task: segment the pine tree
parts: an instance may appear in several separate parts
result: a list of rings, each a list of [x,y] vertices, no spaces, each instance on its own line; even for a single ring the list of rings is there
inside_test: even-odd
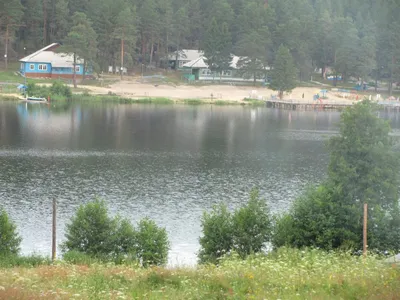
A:
[[[235,54],[241,56],[237,64],[238,73],[245,78],[253,78],[254,86],[258,78],[266,78],[266,71],[268,63],[267,57],[268,51],[268,41],[255,30],[243,35],[237,44],[235,48]]]
[[[228,25],[224,23],[220,26],[217,22],[215,18],[213,18],[209,26],[205,35],[203,48],[205,57],[210,70],[214,72],[219,72],[221,80],[222,70],[228,70],[231,62],[231,38],[230,33],[228,29]]]
[[[121,62],[120,66],[121,80],[123,77],[124,60],[126,57],[131,64],[132,62],[132,56],[128,54],[127,50],[133,51],[136,40],[136,13],[135,9],[132,13],[131,8],[127,7],[122,10],[118,15],[115,29],[113,35],[114,38],[118,39],[121,45],[120,60]]]
[[[293,90],[296,86],[296,78],[297,70],[294,65],[292,56],[289,51],[285,46],[281,45],[278,50],[273,66],[273,70],[271,72],[271,80],[270,87],[271,89],[279,92],[279,96],[282,100],[283,93]]]
[[[77,88],[76,77],[76,69],[77,59],[79,58],[84,60],[85,67],[89,63],[93,65],[95,60],[97,49],[96,34],[91,26],[91,22],[87,18],[85,14],[77,12],[73,15],[72,19],[74,24],[67,36],[64,42],[65,44],[63,50],[69,53],[73,53],[74,60],[73,65],[73,77],[74,87]]]

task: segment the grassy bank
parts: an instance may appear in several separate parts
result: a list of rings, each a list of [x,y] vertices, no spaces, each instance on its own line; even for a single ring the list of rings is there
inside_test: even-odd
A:
[[[400,294],[400,271],[398,267],[386,265],[374,257],[365,259],[344,254],[327,253],[316,250],[305,251],[286,249],[282,249],[265,257],[255,257],[242,261],[236,259],[226,260],[219,267],[211,266],[200,266],[196,268],[178,268],[170,269],[160,268],[140,269],[134,266],[105,264],[75,265],[59,262],[54,265],[29,268],[20,267],[0,269],[0,299],[148,299],[397,299]]]

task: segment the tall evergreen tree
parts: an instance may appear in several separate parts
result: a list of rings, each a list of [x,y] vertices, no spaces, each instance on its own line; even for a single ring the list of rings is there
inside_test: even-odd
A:
[[[281,45],[278,50],[273,66],[273,70],[271,72],[271,79],[270,88],[273,90],[278,91],[281,100],[284,92],[288,92],[294,89],[296,86],[297,69],[296,69],[291,55],[289,50],[285,46]]]
[[[218,24],[215,18],[213,18],[209,26],[205,35],[203,48],[205,57],[210,70],[214,72],[218,72],[220,75],[220,80],[222,75],[222,71],[228,70],[231,62],[231,37],[226,23]]]
[[[65,44],[63,50],[73,54],[73,79],[74,87],[77,88],[76,77],[76,69],[77,59],[82,59],[84,60],[85,70],[87,63],[93,65],[95,58],[97,50],[96,34],[91,26],[91,22],[87,19],[86,14],[77,12],[72,16],[73,25],[64,42]],[[83,73],[85,76],[85,71],[84,69]]]

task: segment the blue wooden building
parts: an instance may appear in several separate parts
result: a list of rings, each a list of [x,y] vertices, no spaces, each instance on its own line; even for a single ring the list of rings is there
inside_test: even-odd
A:
[[[57,79],[64,78],[73,78],[73,54],[59,53],[55,50],[61,45],[57,43],[53,43],[21,59],[20,60],[20,73],[24,76],[32,78],[53,78]],[[84,70],[84,61],[78,58],[75,68],[77,78],[82,78]],[[85,71],[85,76],[91,76],[93,72],[91,67],[87,67]]]

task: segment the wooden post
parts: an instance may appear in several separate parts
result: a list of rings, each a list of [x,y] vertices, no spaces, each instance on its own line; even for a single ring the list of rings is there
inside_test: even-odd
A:
[[[53,210],[52,227],[52,261],[54,262],[56,258],[56,199],[53,199]]]
[[[8,67],[8,47],[9,31],[9,24],[7,24],[6,27],[5,44],[5,52],[4,56],[5,60],[5,68],[7,71]]]
[[[124,56],[124,40],[122,37],[121,42],[121,64],[120,68],[121,76],[121,80],[123,80],[123,72]]]
[[[366,203],[364,203],[364,213],[363,230],[363,254],[365,258],[367,255],[367,220],[368,208],[368,204]]]

